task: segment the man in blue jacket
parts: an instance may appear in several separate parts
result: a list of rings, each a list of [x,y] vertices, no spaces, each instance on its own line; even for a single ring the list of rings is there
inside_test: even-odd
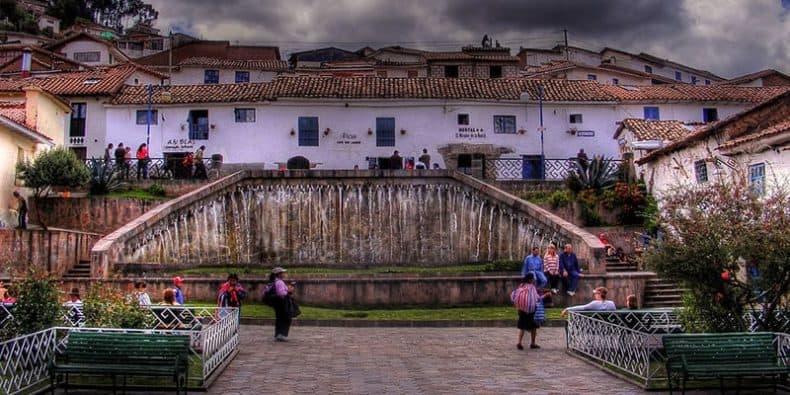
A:
[[[532,248],[532,254],[526,257],[521,272],[521,278],[524,278],[528,272],[533,273],[535,280],[535,286],[538,288],[542,288],[546,286],[547,280],[544,274],[543,261],[540,255],[540,248],[536,246]]]
[[[580,275],[582,271],[575,253],[573,253],[571,244],[566,244],[564,251],[559,257],[559,273],[562,279],[567,294],[571,296],[575,295]]]

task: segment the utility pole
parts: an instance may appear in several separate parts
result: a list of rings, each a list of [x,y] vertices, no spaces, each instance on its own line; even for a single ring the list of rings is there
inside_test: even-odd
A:
[[[568,38],[567,29],[563,29],[564,35],[565,53],[566,57],[566,61],[569,61],[568,42]]]
[[[544,132],[545,130],[543,116],[543,106],[544,88],[541,83],[538,88],[539,88],[539,105],[540,127],[539,126],[540,134],[541,154],[540,165],[540,179],[544,179],[545,175],[545,163],[544,140]]]
[[[147,87],[147,95],[148,93],[147,102],[147,134],[146,145],[150,151],[151,150],[150,143],[150,131],[152,120],[152,103],[153,87],[150,83]]]

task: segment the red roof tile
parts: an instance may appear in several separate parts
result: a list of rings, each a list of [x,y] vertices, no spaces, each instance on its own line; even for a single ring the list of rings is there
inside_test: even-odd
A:
[[[37,86],[51,94],[60,95],[110,95],[118,92],[128,79],[136,72],[144,72],[162,79],[166,76],[133,63],[126,63],[118,66],[99,68],[86,71],[66,73],[60,73],[43,77],[35,76],[24,80],[26,83]]]
[[[724,151],[732,149],[743,144],[756,141],[765,138],[786,134],[789,139],[790,137],[790,120],[788,120],[757,132],[746,135],[745,136],[729,140],[723,144],[722,144],[716,149]]]
[[[284,71],[288,69],[288,65],[286,61],[273,59],[263,60],[243,60],[203,57],[190,57],[178,63],[179,66],[188,66],[211,67],[221,69],[255,70],[266,71]]]
[[[641,119],[627,118],[622,121],[613,138],[617,139],[624,130],[629,130],[634,134],[638,141],[651,140],[655,140],[668,141],[675,140],[691,133],[695,129],[680,121],[674,120],[645,120]]]
[[[685,84],[676,84],[674,85],[660,85],[635,87],[612,85],[605,85],[601,88],[623,102],[648,102],[652,103],[663,102],[683,102],[708,101],[758,103],[769,99],[790,90],[790,87],[770,87],[762,88],[719,86],[697,86]]]
[[[24,126],[26,121],[25,106],[25,102],[0,102],[0,115],[5,117],[20,125]]]
[[[722,81],[717,83],[719,85],[737,85],[750,82],[758,79],[774,75],[778,76],[786,80],[790,81],[790,76],[773,69],[764,70],[736,77],[729,80]]]

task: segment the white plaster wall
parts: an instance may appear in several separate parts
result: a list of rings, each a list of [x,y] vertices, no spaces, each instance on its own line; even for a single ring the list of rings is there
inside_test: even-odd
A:
[[[204,84],[205,78],[205,70],[211,69],[207,67],[181,67],[180,71],[173,71],[170,82],[174,85]],[[261,71],[249,70],[250,76],[250,82],[266,82],[270,81],[276,76],[276,72],[266,71]],[[235,69],[219,69],[219,84],[231,84],[235,83]],[[238,70],[241,71],[248,71],[246,70]]]
[[[572,48],[568,48],[568,57],[570,61],[587,65],[594,66],[598,66],[601,62],[601,56],[598,54],[580,50]]]
[[[615,73],[602,70],[580,69],[573,69],[567,72],[567,76],[566,79],[571,80],[587,80],[587,74],[596,74],[598,83],[613,85],[613,78],[617,78],[619,80],[618,85],[633,85],[638,86],[651,85],[651,82],[649,78],[643,78],[635,77],[623,74]]]
[[[70,59],[74,60],[74,52],[92,52],[96,51],[100,52],[100,58],[99,62],[82,62],[89,65],[108,65],[117,63],[117,59],[113,59],[112,63],[110,62],[109,51],[107,46],[97,42],[89,40],[78,40],[67,43],[60,48],[59,52],[64,54]]]
[[[619,114],[620,119],[629,118],[643,119],[644,115],[644,107],[649,106],[655,106],[659,107],[659,115],[661,120],[677,120],[685,122],[703,122],[703,108],[717,108],[719,120],[722,120],[732,115],[747,109],[754,105],[750,103],[736,104],[727,104],[705,103],[695,102],[697,103],[684,103],[654,104],[650,103],[640,104],[626,104],[618,106]],[[615,129],[611,129],[613,134]]]
[[[405,62],[419,62],[423,59],[416,55],[412,55],[400,53],[388,52],[383,52],[372,57],[384,61]]]

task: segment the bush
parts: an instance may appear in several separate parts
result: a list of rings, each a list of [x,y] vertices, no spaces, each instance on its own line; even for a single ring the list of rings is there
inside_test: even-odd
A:
[[[553,209],[563,208],[569,206],[573,199],[572,194],[567,190],[559,190],[555,191],[548,196],[547,201]]]
[[[89,191],[91,195],[105,195],[118,190],[122,189],[124,185],[119,178],[115,167],[108,163],[92,158],[91,161],[91,177],[89,185]]]
[[[59,301],[59,291],[53,280],[47,276],[36,273],[31,273],[13,287],[18,291],[17,300],[13,312],[14,317],[2,331],[2,338],[7,339],[43,330],[63,323],[63,316]]]
[[[139,308],[138,302],[135,298],[125,295],[118,290],[107,286],[100,281],[91,285],[88,290],[84,302],[84,312],[87,326],[101,328],[127,328],[138,329],[151,328],[153,317],[147,310]]]
[[[605,158],[601,156],[595,156],[592,160],[585,164],[578,161],[574,162],[574,167],[566,179],[566,186],[575,193],[589,189],[598,191],[612,187],[617,179],[618,175],[618,168],[613,160]]]
[[[520,271],[522,266],[522,262],[518,261],[503,260],[499,261],[494,261],[486,264],[484,270],[486,272],[505,272]]]
[[[166,191],[163,186],[157,183],[153,183],[155,184],[151,184],[147,189],[146,187],[146,192],[154,196],[158,196],[162,197],[166,196]]]

